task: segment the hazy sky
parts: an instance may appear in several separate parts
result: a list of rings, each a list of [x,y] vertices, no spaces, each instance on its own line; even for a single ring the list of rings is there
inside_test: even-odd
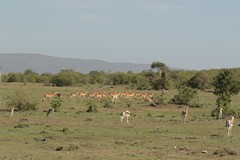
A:
[[[233,67],[240,67],[240,0],[0,0],[0,53],[37,53],[60,57],[103,60],[109,62],[125,62],[150,64],[155,61],[162,62],[171,67],[187,69],[203,69]]]

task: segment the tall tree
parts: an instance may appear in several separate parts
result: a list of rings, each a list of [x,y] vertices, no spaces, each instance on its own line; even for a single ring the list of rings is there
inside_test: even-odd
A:
[[[153,69],[157,69],[158,73],[161,74],[161,72],[166,72],[168,69],[168,67],[163,63],[156,61],[157,62],[153,62],[151,65],[152,70]]]
[[[221,70],[220,70],[219,74],[214,77],[213,85],[214,89],[214,91],[213,93],[217,96],[217,100],[216,103],[218,108],[222,107],[225,113],[228,114],[232,114],[232,101],[231,96],[238,94],[240,90],[240,83],[236,76],[234,74],[233,70],[229,69],[223,69]]]
[[[156,76],[152,82],[153,88],[157,90],[160,89],[167,90],[169,87],[169,79],[167,75],[168,69],[168,68],[164,63],[156,62],[158,61],[154,62],[151,64],[151,68],[153,69],[157,68],[158,72],[158,76]]]

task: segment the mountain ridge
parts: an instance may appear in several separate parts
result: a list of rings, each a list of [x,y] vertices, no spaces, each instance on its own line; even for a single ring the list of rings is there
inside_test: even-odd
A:
[[[30,69],[40,74],[45,73],[58,73],[60,70],[65,69],[72,69],[75,71],[86,74],[92,71],[98,71],[111,72],[109,73],[116,72],[126,72],[131,71],[135,73],[137,73],[145,70],[149,70],[152,66],[149,64],[123,63],[116,63],[108,62],[100,60],[88,59],[72,58],[68,58],[56,57],[42,54],[34,53],[0,53],[0,72],[3,73],[23,73],[26,69]]]

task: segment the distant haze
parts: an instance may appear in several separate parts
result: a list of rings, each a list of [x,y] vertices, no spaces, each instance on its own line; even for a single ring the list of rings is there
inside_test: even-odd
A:
[[[118,72],[124,72],[131,71],[135,73],[150,69],[151,64],[145,64],[123,63],[113,63],[97,60],[88,60],[69,58],[62,58],[50,56],[48,56],[40,54],[0,54],[0,71],[3,73],[9,73],[18,72],[23,73],[26,69],[30,69],[40,74],[43,73],[57,73],[62,69],[72,69],[75,71],[82,73],[88,73],[91,71]]]

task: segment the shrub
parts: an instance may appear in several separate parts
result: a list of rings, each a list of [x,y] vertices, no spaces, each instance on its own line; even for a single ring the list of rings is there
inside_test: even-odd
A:
[[[197,98],[198,93],[197,92],[197,91],[188,87],[184,87],[180,89],[179,88],[179,93],[173,97],[170,101],[170,103],[182,105],[187,105],[191,106],[192,101],[196,98]]]
[[[16,128],[22,128],[29,127],[29,125],[27,124],[19,124],[13,127]]]
[[[156,104],[164,104],[162,105],[166,104],[166,99],[162,93],[161,95],[157,95],[153,97],[155,98],[153,99]]]
[[[105,108],[108,108],[113,107],[112,102],[108,99],[106,98],[102,100],[103,104],[104,109]]]
[[[56,98],[52,100],[51,100],[50,104],[54,109],[56,112],[60,110],[58,109],[60,108],[62,104],[62,100],[60,98]]]
[[[85,111],[88,112],[98,112],[96,103],[95,103],[92,101],[87,101],[86,106],[89,108]]]
[[[37,110],[37,103],[35,99],[27,97],[22,91],[16,91],[13,95],[9,96],[8,95],[5,99],[6,105],[12,108],[14,108],[18,110],[19,111],[36,110]]]
[[[214,92],[213,92],[217,97],[216,104],[220,109],[220,107],[223,108],[223,112],[227,115],[233,114],[235,112],[232,107],[232,96],[238,94],[240,90],[240,82],[233,71],[234,70],[228,69],[223,69],[222,71],[221,69],[218,75],[214,77],[213,86],[214,88]]]
[[[73,144],[70,144],[69,149],[68,147],[68,151],[74,151],[78,150],[78,146]]]

